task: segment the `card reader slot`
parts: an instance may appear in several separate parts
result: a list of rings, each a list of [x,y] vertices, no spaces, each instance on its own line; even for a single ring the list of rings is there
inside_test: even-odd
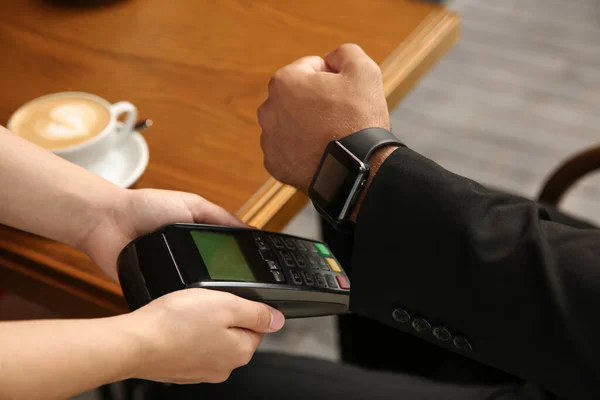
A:
[[[278,285],[255,285],[247,283],[223,282],[199,282],[188,287],[199,287],[209,289],[226,291],[233,294],[250,300],[263,302],[272,306],[278,309],[288,318],[296,318],[314,316],[344,314],[348,313],[349,305],[349,295],[346,293],[336,293],[321,291],[316,288],[313,290],[301,289],[293,287],[282,287]]]

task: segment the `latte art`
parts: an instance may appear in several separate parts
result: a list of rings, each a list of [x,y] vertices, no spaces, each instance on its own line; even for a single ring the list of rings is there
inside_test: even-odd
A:
[[[71,104],[60,105],[50,110],[48,119],[39,120],[35,125],[35,130],[39,135],[52,140],[67,140],[88,135],[93,131],[94,125],[97,119],[96,110],[83,103],[75,103]]]
[[[80,97],[49,97],[36,100],[24,106],[15,116],[11,124],[11,128],[16,134],[45,148],[53,150],[75,146],[88,140],[101,133],[110,121],[110,113],[106,106],[91,99]]]

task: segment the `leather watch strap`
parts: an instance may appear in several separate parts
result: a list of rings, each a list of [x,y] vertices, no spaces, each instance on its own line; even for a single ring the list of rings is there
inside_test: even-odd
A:
[[[338,142],[348,150],[362,162],[367,163],[370,156],[378,149],[386,145],[395,144],[401,146],[405,145],[399,140],[388,130],[381,128],[367,128],[338,140]]]

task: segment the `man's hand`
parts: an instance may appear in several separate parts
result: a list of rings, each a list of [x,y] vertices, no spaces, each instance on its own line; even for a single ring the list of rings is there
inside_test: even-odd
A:
[[[85,252],[108,274],[116,281],[116,261],[119,253],[130,241],[165,224],[172,223],[201,223],[242,227],[246,226],[237,218],[218,206],[195,194],[171,191],[147,189],[139,190],[121,190],[119,195],[115,197],[95,228],[89,232],[78,246]]]
[[[317,56],[304,57],[276,72],[269,83],[269,97],[258,109],[258,121],[262,128],[261,144],[266,168],[276,179],[306,192],[326,146],[330,141],[339,139],[362,129],[373,127],[390,128],[389,114],[382,84],[381,72],[377,64],[357,45],[346,44],[326,55],[324,59]]]

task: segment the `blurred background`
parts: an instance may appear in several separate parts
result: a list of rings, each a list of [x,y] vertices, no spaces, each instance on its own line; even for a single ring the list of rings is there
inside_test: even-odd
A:
[[[392,131],[409,146],[453,172],[473,179],[481,183],[535,199],[549,174],[568,157],[598,143],[600,92],[600,4],[595,0],[452,0],[446,5],[460,14],[462,21],[462,39],[392,112]],[[339,360],[335,318],[315,318],[288,321],[286,329],[265,338],[261,349],[313,356],[331,360]],[[580,180],[564,199],[562,210],[600,224],[600,175],[592,174]],[[319,218],[310,204],[286,227],[285,232],[318,239],[320,235]],[[4,319],[18,318],[16,303],[24,303],[8,293],[0,303],[0,316]],[[48,311],[28,302],[29,316],[48,315]],[[93,399],[95,395],[87,394],[81,398]]]

